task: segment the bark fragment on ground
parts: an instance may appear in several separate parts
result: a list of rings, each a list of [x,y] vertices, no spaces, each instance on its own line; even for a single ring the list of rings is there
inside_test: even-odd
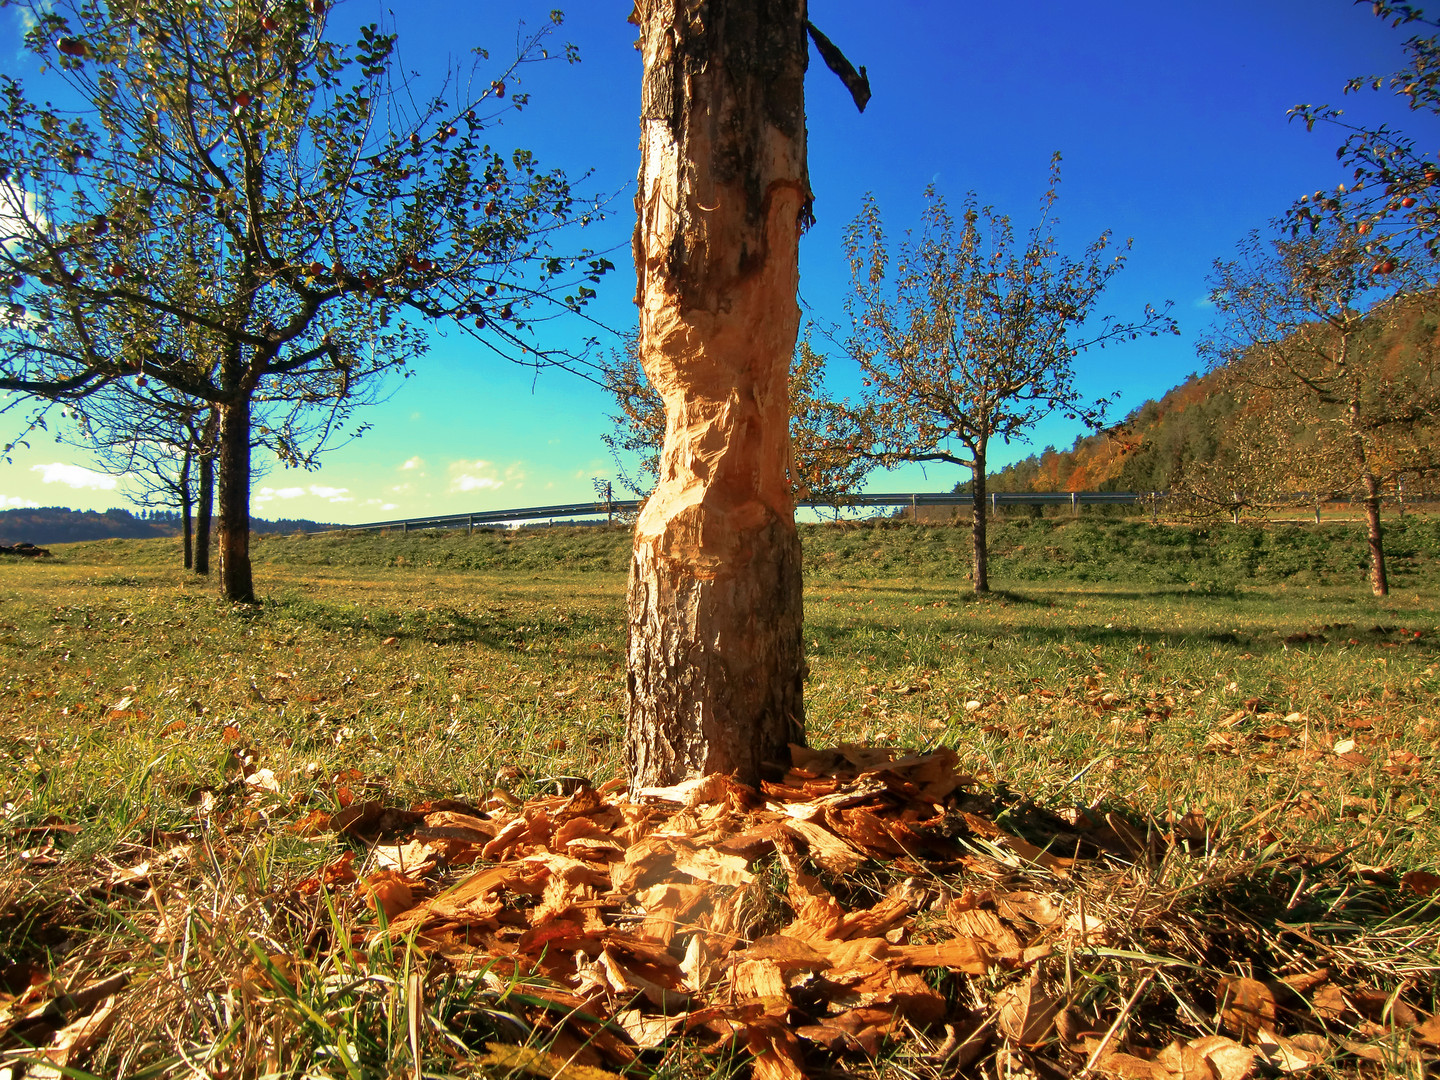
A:
[[[727,1051],[763,1080],[863,1072],[879,1076],[1086,1076],[1236,1080],[1259,1074],[1426,1075],[1440,1064],[1440,874],[1352,863],[1344,851],[1287,852],[1261,828],[1231,835],[1194,811],[1160,822],[1115,811],[1046,811],[957,773],[955,753],[844,746],[821,751],[796,748],[785,776],[754,790],[719,775],[634,793],[617,784],[522,802],[500,788],[473,802],[445,799],[402,808],[337,787],[338,814],[317,809],[284,827],[293,836],[345,849],[310,877],[255,896],[215,861],[215,851],[270,849],[277,795],[248,770],[230,810],[196,808],[201,831],[150,833],[99,860],[93,880],[62,849],[87,826],[57,822],[15,830],[25,877],[61,876],[66,897],[100,905],[44,918],[70,926],[84,910],[102,923],[46,964],[0,967],[0,1065],[44,1055],[54,1063],[115,1062],[158,1015],[169,1031],[214,1024],[213,1004],[241,1021],[254,1060],[278,1055],[297,1034],[280,1023],[298,1001],[325,1010],[337,986],[371,986],[393,1011],[389,986],[404,986],[417,1038],[476,1067],[579,1080],[722,1066]],[[516,1024],[455,1028],[455,995]],[[205,960],[187,959],[192,917],[216,928]],[[148,948],[116,948],[113,911]]]
[[[561,1025],[536,1017],[575,1062],[613,1070],[641,1069],[682,1038],[754,1054],[753,1073],[764,1080],[794,1080],[834,1066],[838,1057],[880,1055],[902,1038],[929,1049],[928,1064],[951,1073],[994,1055],[1071,1075],[1242,1080],[1263,1065],[1297,1072],[1343,1053],[1365,1062],[1377,1053],[1364,1039],[1404,1032],[1421,1049],[1437,1023],[1411,1007],[1338,1043],[1298,1016],[1297,1005],[1334,1003],[1330,1018],[1356,1019],[1360,991],[1310,964],[1280,981],[1208,976],[1218,1031],[1196,1031],[1192,1017],[1167,1015],[1150,994],[1204,954],[1198,941],[1189,956],[1131,963],[1130,1000],[1106,1012],[1068,971],[1109,952],[1135,951],[1147,916],[1182,941],[1194,925],[1149,897],[1159,860],[1201,856],[1218,842],[1212,828],[1192,814],[1147,833],[1118,818],[1076,813],[1072,825],[1030,807],[1030,823],[1050,830],[1044,847],[997,823],[996,804],[956,770],[956,755],[853,746],[817,751],[795,746],[787,775],[756,790],[717,775],[631,792],[619,784],[524,803],[430,810],[410,840],[375,849],[390,867],[359,886],[374,892],[407,875],[387,930],[461,969],[483,965],[493,977],[516,979],[570,1013]],[[484,867],[425,897],[427,874],[473,862]]]

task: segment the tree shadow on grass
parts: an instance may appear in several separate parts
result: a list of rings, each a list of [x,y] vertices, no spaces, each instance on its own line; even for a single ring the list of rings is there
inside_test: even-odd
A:
[[[585,638],[609,638],[623,632],[623,621],[584,613],[569,612],[560,620],[531,612],[507,610],[476,613],[443,607],[405,612],[379,606],[333,605],[308,599],[286,597],[273,601],[275,611],[317,630],[382,639],[412,640],[437,645],[477,645],[501,651],[522,651],[539,643],[551,647]],[[591,649],[574,650],[577,657],[594,658]]]

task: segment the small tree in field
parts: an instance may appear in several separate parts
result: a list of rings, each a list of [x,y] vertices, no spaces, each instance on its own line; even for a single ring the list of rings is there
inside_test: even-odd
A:
[[[209,569],[209,547],[214,490],[214,460],[217,417],[207,403],[191,398],[154,394],[159,385],[137,386],[130,380],[118,380],[104,391],[77,402],[75,443],[90,451],[104,471],[124,477],[127,497],[138,506],[173,508],[179,515],[182,527],[183,567],[205,575]]]
[[[1390,256],[1367,252],[1365,235],[1352,223],[1332,216],[1316,222],[1315,227],[1268,237],[1253,233],[1241,246],[1238,259],[1217,262],[1211,281],[1219,319],[1205,350],[1235,384],[1267,398],[1274,414],[1304,418],[1310,442],[1301,456],[1294,445],[1275,455],[1281,473],[1311,487],[1320,485],[1317,475],[1337,489],[1360,488],[1365,515],[1372,592],[1378,596],[1389,593],[1380,510],[1384,485],[1435,468],[1432,436],[1440,401],[1440,344],[1437,340],[1435,282],[1421,273],[1430,260],[1412,257],[1402,265]],[[1401,324],[1419,330],[1405,348],[1398,345],[1388,331]]]
[[[1103,420],[1107,401],[1084,402],[1074,385],[1074,362],[1084,351],[1116,341],[1177,330],[1167,314],[1149,307],[1132,323],[1093,315],[1105,286],[1123,266],[1130,244],[1114,245],[1109,233],[1102,234],[1075,260],[1058,251],[1052,214],[1059,184],[1059,154],[1052,161],[1049,189],[1042,200],[1040,221],[1018,246],[1010,219],[968,197],[958,229],[942,197],[928,188],[919,237],[905,239],[891,254],[876,201],[870,196],[844,236],[855,293],[848,304],[854,328],[849,347],[865,378],[859,405],[845,409],[842,430],[855,449],[888,468],[907,462],[945,462],[969,469],[973,478],[974,591],[988,592],[986,477],[992,441],[1022,439],[1037,422],[1056,411],[1094,426]]]
[[[3,0],[28,16],[27,48],[64,82],[70,109],[37,103],[14,78],[0,80],[0,363],[0,389],[70,403],[128,378],[207,403],[216,413],[221,583],[226,598],[254,600],[249,553],[250,456],[257,415],[269,417],[262,437],[289,464],[309,464],[338,431],[355,432],[350,414],[373,398],[384,375],[406,371],[425,346],[413,319],[453,319],[493,348],[528,363],[565,362],[566,356],[537,352],[526,331],[550,301],[560,310],[584,304],[608,262],[560,259],[549,249],[550,234],[580,213],[563,174],[542,171],[527,151],[502,152],[486,140],[501,113],[523,107],[522,64],[542,58],[548,27],[524,40],[515,61],[487,79],[478,68],[455,71],[432,98],[416,99],[413,86],[392,82],[396,37],[368,24],[349,48],[328,35],[325,0],[238,0],[226,4],[168,0]]]

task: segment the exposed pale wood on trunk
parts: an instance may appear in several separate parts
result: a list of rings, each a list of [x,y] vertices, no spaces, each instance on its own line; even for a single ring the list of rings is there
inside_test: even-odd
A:
[[[647,376],[666,402],[667,429],[658,482],[637,523],[629,590],[628,759],[633,783],[662,786],[701,773],[724,772],[754,783],[765,760],[780,759],[787,743],[803,738],[803,654],[800,550],[787,471],[789,448],[788,372],[798,331],[798,237],[809,212],[803,92],[806,58],[805,3],[790,0],[639,0],[636,11],[644,57],[641,148],[635,243],[642,360]]]

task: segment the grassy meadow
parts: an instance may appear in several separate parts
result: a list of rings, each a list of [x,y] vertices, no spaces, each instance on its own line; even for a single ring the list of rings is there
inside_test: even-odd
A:
[[[290,1013],[291,1034],[266,1041],[245,1017],[258,962],[296,952],[305,936],[363,925],[373,912],[273,901],[362,843],[306,825],[357,801],[522,800],[623,776],[625,534],[619,530],[560,528],[502,532],[256,537],[257,609],[232,607],[178,565],[178,541],[111,541],[61,546],[52,561],[0,561],[0,1004],[10,1011],[45,1000],[50,980],[73,989],[125,973],[133,1039],[102,1032],[66,1060],[107,1075],[365,1075],[316,1050],[300,1072],[273,1045],[325,1045],[338,1010],[357,1025],[363,1006],[330,990]],[[1112,812],[1158,830],[1193,814],[1249,852],[1322,852],[1394,886],[1440,867],[1440,524],[1411,515],[1391,531],[1393,596],[1373,599],[1364,587],[1363,540],[1356,525],[1156,527],[1136,521],[1005,519],[994,528],[991,597],[968,593],[968,529],[887,524],[806,527],[807,732],[813,746],[859,743],[954,748],[963,767],[1004,804],[1096,817]],[[1436,912],[1430,911],[1412,976],[1408,985],[1435,1012]],[[367,1037],[407,1044],[404,995],[369,1003],[376,1012]],[[186,1072],[183,1049],[242,1065]],[[183,880],[184,907],[161,899],[160,880]],[[443,1075],[471,1075],[452,1053]],[[14,1036],[0,1054],[28,1053]]]

